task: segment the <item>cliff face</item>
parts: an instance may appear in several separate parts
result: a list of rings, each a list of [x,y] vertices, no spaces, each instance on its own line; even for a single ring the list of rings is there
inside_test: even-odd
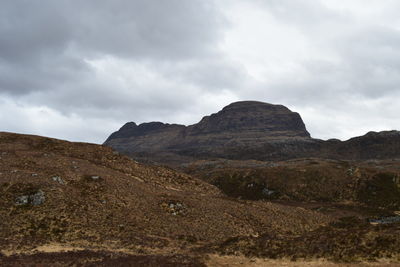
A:
[[[227,106],[217,113],[203,118],[198,124],[188,127],[189,135],[197,135],[216,134],[220,135],[225,133],[245,135],[246,133],[250,137],[264,137],[268,136],[273,137],[310,137],[299,114],[291,111],[287,108],[281,105],[275,105],[259,102],[251,101],[235,102]]]
[[[314,157],[338,159],[384,159],[400,157],[400,132],[392,131],[377,133],[373,132],[343,142],[336,139],[325,141],[311,138],[299,114],[291,111],[285,106],[252,101],[243,101],[230,104],[217,113],[204,117],[199,123],[189,126],[157,122],[145,123],[138,125],[132,122],[127,123],[118,131],[114,133],[106,140],[105,144],[136,159],[173,165],[200,159],[221,158],[243,160],[251,159],[262,160],[282,160],[306,157]]]

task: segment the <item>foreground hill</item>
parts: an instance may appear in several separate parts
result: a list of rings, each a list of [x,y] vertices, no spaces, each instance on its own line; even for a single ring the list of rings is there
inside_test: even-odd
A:
[[[262,234],[288,234],[299,235],[327,224],[331,218],[320,213],[292,207],[260,201],[254,202],[228,198],[214,186],[185,174],[169,169],[140,164],[104,146],[82,143],[74,143],[42,137],[7,133],[0,133],[0,236],[0,249],[4,255],[36,249],[42,251],[56,247],[75,249],[109,251],[102,253],[83,252],[76,256],[111,260],[114,256],[108,253],[119,251],[137,255],[154,255],[148,258],[132,256],[132,260],[154,260],[155,267],[165,260],[173,262],[180,261],[179,255],[191,255],[194,248],[220,242],[236,236],[258,236]],[[0,255],[0,263],[19,261],[18,257],[4,258]],[[179,256],[163,258],[166,253]],[[40,259],[44,259],[48,256],[38,254]]]
[[[299,114],[291,111],[284,106],[252,101],[243,101],[230,104],[217,113],[204,117],[199,123],[189,126],[157,122],[145,123],[137,125],[133,122],[126,123],[119,131],[114,133],[105,141],[105,145],[110,146],[117,150],[138,160],[161,163],[174,166],[200,159],[225,158],[225,159],[274,161],[308,157],[355,160],[400,158],[400,132],[396,131],[377,132],[371,132],[363,136],[344,141],[333,139],[326,141],[311,138]]]

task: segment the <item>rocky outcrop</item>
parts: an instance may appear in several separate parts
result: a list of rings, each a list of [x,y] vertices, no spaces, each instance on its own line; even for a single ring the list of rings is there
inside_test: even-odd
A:
[[[377,133],[371,132],[363,136],[344,141],[333,139],[326,141],[311,138],[299,114],[291,111],[285,106],[253,101],[243,101],[230,104],[217,113],[204,117],[199,123],[188,126],[157,122],[145,123],[137,125],[133,122],[126,123],[119,131],[113,133],[104,143],[125,154],[142,161],[149,161],[174,165],[199,159],[223,158],[241,160],[253,159],[260,160],[283,160],[295,158],[312,157],[339,159],[384,159],[400,157],[400,131],[390,131]]]
[[[310,137],[299,114],[291,111],[287,108],[281,105],[275,105],[253,101],[244,101],[231,104],[225,107],[220,112],[205,117],[197,124],[188,127],[189,135],[224,134],[230,133],[242,136],[246,135],[249,137],[292,137]]]
[[[42,190],[38,190],[38,191],[33,193],[29,195],[23,195],[16,198],[15,203],[17,205],[30,205],[37,206],[43,204],[45,200],[45,195],[43,191]]]

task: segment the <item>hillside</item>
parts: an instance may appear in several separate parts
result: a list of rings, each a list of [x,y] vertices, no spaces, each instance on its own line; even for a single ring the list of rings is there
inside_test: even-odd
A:
[[[263,199],[281,202],[308,203],[308,206],[323,209],[329,206],[333,210],[339,204],[345,203],[355,210],[361,210],[368,207],[370,213],[382,214],[400,210],[400,160],[351,161],[318,159],[314,158],[275,162],[247,161],[231,161],[225,160],[205,161],[197,161],[184,167],[185,172],[197,177],[216,186],[229,196],[255,200]]]
[[[228,198],[215,187],[191,176],[168,169],[140,164],[104,146],[81,143],[74,143],[42,137],[7,133],[0,133],[0,229],[0,250],[7,255],[19,252],[25,253],[32,250],[43,251],[52,247],[58,247],[88,251],[81,255],[84,259],[91,255],[103,260],[113,258],[118,251],[138,255],[147,255],[156,262],[167,254],[191,256],[194,248],[218,242],[237,236],[257,236],[262,233],[301,234],[332,221],[330,217],[314,211],[261,201],[254,202]],[[98,255],[89,251],[109,251]],[[11,261],[16,258],[3,258]]]

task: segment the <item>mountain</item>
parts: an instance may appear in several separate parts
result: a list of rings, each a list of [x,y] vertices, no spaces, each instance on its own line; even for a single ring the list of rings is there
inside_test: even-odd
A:
[[[204,117],[199,123],[188,126],[173,124],[166,124],[159,122],[144,123],[137,126],[133,121],[125,124],[121,129],[110,136],[104,144],[132,157],[144,160],[148,159],[161,162],[186,162],[198,158],[234,158],[249,157],[260,150],[274,150],[273,144],[278,143],[279,145],[283,142],[289,144],[306,143],[312,140],[299,114],[291,111],[282,105],[275,105],[253,101],[244,101],[230,104],[217,113]]]
[[[389,131],[377,133],[371,132],[363,136],[344,141],[333,139],[327,141],[311,138],[299,114],[283,106],[253,101],[243,101],[230,104],[217,113],[204,117],[199,123],[188,126],[155,122],[145,123],[137,125],[133,122],[129,122],[107,139],[104,144],[141,161],[148,161],[176,166],[196,160],[203,159],[221,158],[239,160],[247,160],[251,159],[265,161],[312,157],[355,160],[360,159],[386,159],[400,157],[400,131]]]

